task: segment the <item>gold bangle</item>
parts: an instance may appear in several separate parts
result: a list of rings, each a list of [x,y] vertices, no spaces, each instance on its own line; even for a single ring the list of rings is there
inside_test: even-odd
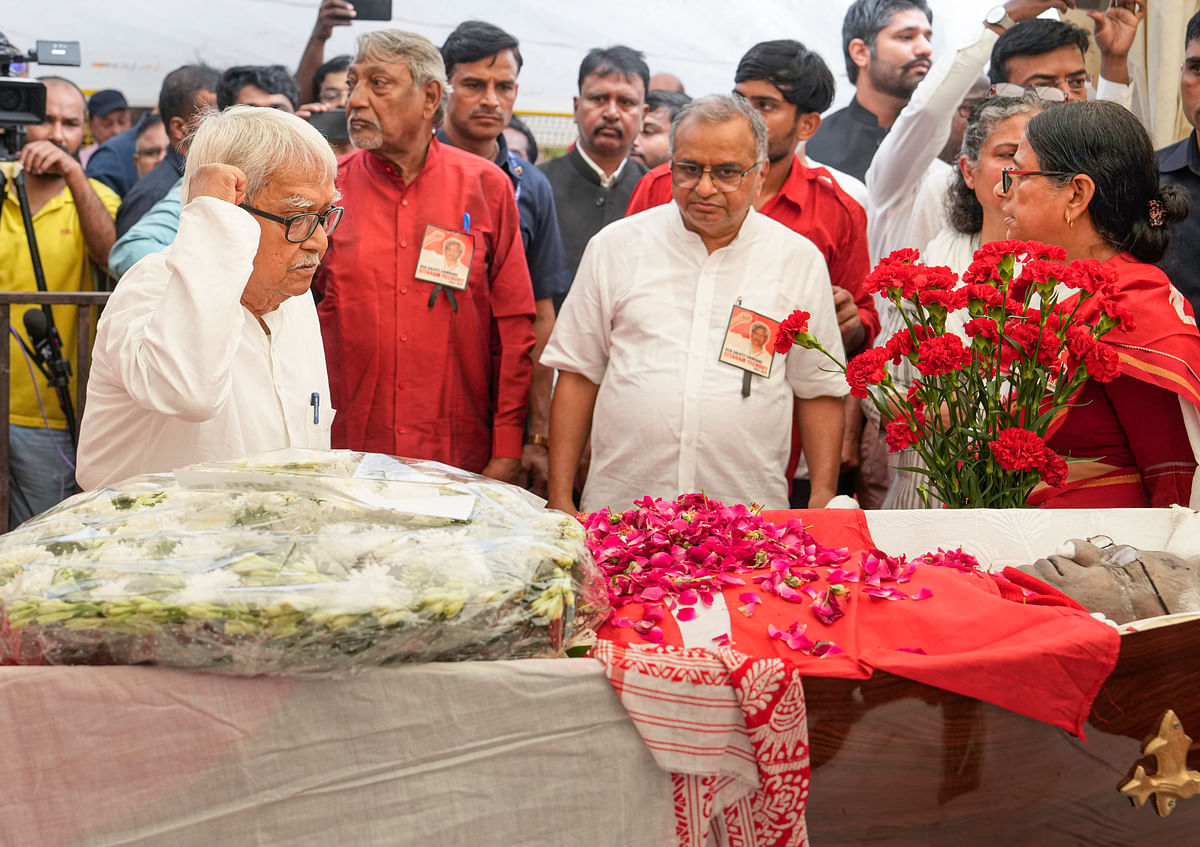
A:
[[[538,433],[531,433],[527,436],[526,443],[531,445],[544,446],[548,447],[549,443],[549,437]]]

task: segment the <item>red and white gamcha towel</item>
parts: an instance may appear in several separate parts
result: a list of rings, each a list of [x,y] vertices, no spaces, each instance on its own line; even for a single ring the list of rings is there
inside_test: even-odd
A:
[[[604,663],[609,679],[660,767],[671,773],[674,788],[677,843],[681,847],[704,847],[712,831],[719,843],[731,847],[807,847],[804,813],[808,796],[810,769],[806,713],[800,675],[794,666],[779,657],[753,659],[730,648],[688,649],[662,645],[622,645],[601,639],[589,654]]]

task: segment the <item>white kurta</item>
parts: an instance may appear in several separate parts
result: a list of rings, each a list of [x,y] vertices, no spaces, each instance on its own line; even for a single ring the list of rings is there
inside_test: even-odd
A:
[[[588,243],[573,285],[541,360],[542,364],[579,374],[600,386],[593,415],[591,464],[581,506],[587,512],[606,506],[625,510],[642,494],[666,498],[700,490],[727,503],[761,503],[772,508],[787,508],[786,464],[789,455],[793,397],[843,396],[849,391],[843,377],[819,352],[795,348],[785,356],[775,355],[770,377],[752,376],[750,397],[741,396],[744,371],[718,361],[732,309],[736,303],[781,322],[796,308],[811,312],[810,330],[834,356],[844,360],[827,268],[821,254],[809,240],[751,209],[735,241],[709,255],[699,236],[685,228],[678,207],[672,202],[610,224]]]
[[[198,461],[239,457],[290,446],[329,448],[332,417],[325,358],[312,294],[290,298],[262,319],[271,330],[269,336],[240,301],[258,247],[260,228],[248,212],[213,198],[199,197],[182,209],[178,237],[165,251],[145,257],[125,275],[107,305],[99,323],[78,450],[77,479],[86,490],[141,473],[169,471]],[[314,424],[313,393],[319,394],[319,419]]]

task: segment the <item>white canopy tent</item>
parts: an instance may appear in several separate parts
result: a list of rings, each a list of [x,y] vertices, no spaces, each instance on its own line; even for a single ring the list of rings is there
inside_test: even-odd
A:
[[[754,43],[773,38],[796,38],[823,54],[839,84],[833,109],[844,105],[853,94],[842,61],[840,28],[849,0],[608,0],[604,4],[575,1],[511,0],[504,4],[474,0],[448,0],[425,4],[394,0],[392,26],[418,31],[439,44],[459,21],[475,18],[492,21],[521,39],[525,62],[517,111],[569,113],[580,59],[589,48],[623,42],[646,53],[651,70],[676,73],[692,95],[728,90],[738,58]],[[60,70],[87,91],[109,88],[121,89],[134,106],[154,105],[163,75],[180,65],[201,60],[220,68],[236,64],[297,64],[316,17],[319,0],[29,0],[0,0],[0,29],[18,49],[29,50],[36,40],[75,40],[81,43],[82,68]],[[1157,147],[1178,139],[1190,130],[1179,111],[1177,84],[1184,22],[1200,5],[1200,0],[1152,0],[1130,63],[1138,90],[1134,108],[1147,122]],[[934,12],[935,58],[975,39],[985,12],[999,0],[928,0]],[[385,23],[359,22],[338,28],[326,46],[326,57],[351,52],[357,34]],[[1081,13],[1071,13],[1078,24],[1089,25]],[[59,71],[34,67],[31,74]]]
[[[755,42],[775,38],[796,38],[822,54],[838,78],[838,106],[848,100],[852,90],[845,78],[841,49],[840,23],[851,0],[747,0],[735,4],[718,0],[612,0],[602,3],[514,0],[501,4],[479,0],[445,0],[435,4],[394,0],[392,26],[420,32],[439,45],[459,21],[475,18],[491,21],[520,38],[525,61],[517,110],[570,112],[579,61],[590,47],[624,43],[646,52],[651,70],[678,74],[691,94],[728,90],[738,58]],[[134,106],[155,104],[163,75],[182,64],[201,60],[220,68],[238,64],[282,64],[294,69],[315,21],[319,0],[105,0],[37,0],[33,2],[3,0],[0,29],[18,49],[29,50],[36,40],[79,40],[83,67],[62,71],[88,91],[113,87],[123,91]],[[931,0],[935,21],[935,47],[938,54],[974,37],[985,12],[996,0]],[[352,52],[355,36],[368,29],[387,25],[379,22],[360,22],[336,29],[326,48],[326,57]],[[55,71],[33,68],[31,75]]]

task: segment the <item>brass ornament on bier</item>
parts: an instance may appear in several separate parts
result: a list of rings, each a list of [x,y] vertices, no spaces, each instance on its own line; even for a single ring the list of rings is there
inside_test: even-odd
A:
[[[1165,817],[1175,808],[1179,800],[1191,798],[1200,792],[1200,772],[1187,768],[1187,756],[1193,740],[1185,732],[1180,721],[1173,710],[1167,709],[1159,725],[1158,734],[1145,742],[1142,751],[1144,756],[1154,756],[1158,765],[1154,774],[1147,774],[1143,765],[1138,765],[1131,779],[1120,787],[1120,791],[1132,799],[1136,807],[1141,807],[1151,795],[1155,795],[1155,806],[1160,816]]]

